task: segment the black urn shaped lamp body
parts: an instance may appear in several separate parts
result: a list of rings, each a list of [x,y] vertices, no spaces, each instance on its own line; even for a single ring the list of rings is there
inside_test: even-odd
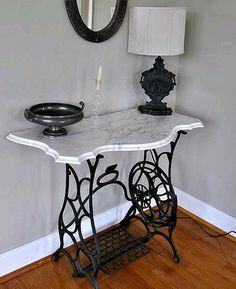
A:
[[[154,115],[171,115],[173,110],[169,107],[167,107],[167,103],[162,101],[174,88],[175,84],[176,86],[175,74],[165,69],[163,57],[162,59],[159,55],[156,59],[154,64],[152,68],[143,72],[140,82],[142,87],[147,95],[150,97],[151,101],[146,103],[145,105],[139,105],[138,110],[142,113]]]

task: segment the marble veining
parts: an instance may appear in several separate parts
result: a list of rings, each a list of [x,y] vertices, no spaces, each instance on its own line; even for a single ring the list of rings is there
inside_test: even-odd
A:
[[[179,130],[190,130],[204,126],[200,120],[176,113],[174,113],[170,116],[156,116],[141,114],[135,109],[128,110],[111,113],[98,116],[95,126],[93,118],[85,118],[79,123],[68,128],[68,135],[55,138],[47,137],[42,134],[42,127],[38,126],[33,128],[11,133],[7,136],[7,139],[17,143],[26,145],[42,149],[45,153],[53,157],[56,162],[64,163],[79,164],[88,159],[95,158],[97,154],[109,151],[131,151],[158,148],[167,145],[175,138],[176,134]]]

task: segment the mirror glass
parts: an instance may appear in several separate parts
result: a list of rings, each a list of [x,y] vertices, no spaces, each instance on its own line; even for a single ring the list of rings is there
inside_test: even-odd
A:
[[[116,5],[117,0],[77,0],[78,9],[79,9],[81,17],[86,26],[90,29],[94,31],[98,31],[104,29],[110,22],[112,18]]]

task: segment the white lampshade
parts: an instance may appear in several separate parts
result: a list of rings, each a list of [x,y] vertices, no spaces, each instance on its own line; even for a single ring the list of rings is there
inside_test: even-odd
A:
[[[129,26],[129,36],[128,51],[135,54],[158,56],[158,55],[162,56],[179,55],[184,53],[185,19],[186,21],[186,8],[182,7],[130,7]]]

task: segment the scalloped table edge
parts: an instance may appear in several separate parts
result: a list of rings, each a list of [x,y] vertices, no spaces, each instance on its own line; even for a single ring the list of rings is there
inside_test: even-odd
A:
[[[158,148],[168,145],[172,141],[173,141],[178,131],[185,130],[192,130],[192,129],[204,127],[201,121],[188,125],[181,125],[174,127],[170,135],[164,139],[160,141],[150,143],[142,144],[122,144],[108,145],[100,146],[95,149],[91,152],[85,153],[77,157],[62,156],[55,150],[51,148],[46,144],[41,142],[23,138],[14,135],[10,133],[6,138],[11,141],[16,143],[38,148],[44,151],[48,155],[54,158],[55,162],[60,163],[80,164],[86,160],[96,158],[97,155],[105,152],[114,151],[133,151],[146,150]]]

